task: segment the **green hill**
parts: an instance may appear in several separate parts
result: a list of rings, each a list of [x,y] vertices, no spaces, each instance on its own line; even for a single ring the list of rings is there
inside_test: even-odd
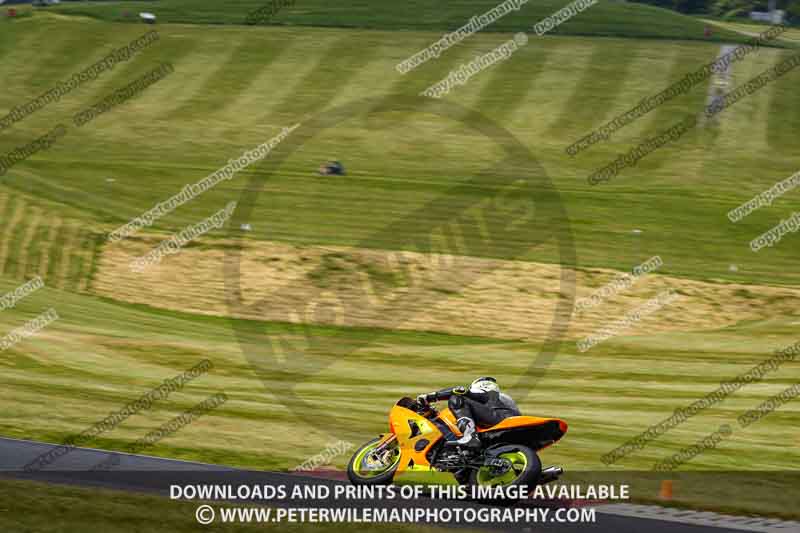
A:
[[[467,0],[443,4],[436,0],[410,0],[402,2],[391,0],[341,0],[333,3],[327,0],[299,0],[295,2],[275,2],[276,6],[284,5],[269,22],[276,25],[292,25],[399,30],[451,31],[467,23],[471,17],[479,15],[497,6],[502,0]],[[554,33],[559,34],[704,40],[704,24],[700,21],[668,10],[640,4],[601,0],[598,4],[555,29]],[[248,14],[273,5],[265,0],[236,0],[222,3],[211,0],[161,0],[153,2],[97,2],[65,3],[55,8],[54,12],[84,15],[115,21],[135,21],[139,12],[145,11],[155,13],[162,22],[201,24],[244,24]],[[530,31],[533,25],[570,3],[568,0],[538,0],[525,3],[518,11],[508,14],[485,30],[489,32],[507,32]],[[710,40],[741,42],[744,38],[734,32],[720,29]]]

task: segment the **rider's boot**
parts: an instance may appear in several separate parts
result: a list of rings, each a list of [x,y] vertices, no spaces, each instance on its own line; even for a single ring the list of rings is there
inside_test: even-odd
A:
[[[462,437],[456,440],[447,442],[447,445],[457,446],[463,446],[473,448],[477,448],[481,446],[481,443],[477,435],[475,422],[471,418],[463,417],[457,421],[458,426],[462,433]]]

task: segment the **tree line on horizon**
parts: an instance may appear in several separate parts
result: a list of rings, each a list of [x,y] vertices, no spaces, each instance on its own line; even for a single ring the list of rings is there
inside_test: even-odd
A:
[[[669,9],[688,14],[703,14],[728,19],[743,17],[749,18],[750,11],[769,11],[769,0],[632,0],[633,2],[647,4]],[[776,0],[777,8],[786,11],[789,18],[793,20],[800,20],[800,0]]]

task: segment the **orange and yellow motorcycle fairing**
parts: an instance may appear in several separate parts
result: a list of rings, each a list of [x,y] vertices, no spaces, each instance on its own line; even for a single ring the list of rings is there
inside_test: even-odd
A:
[[[461,436],[453,413],[448,409],[437,411],[433,406],[404,397],[389,412],[389,432],[366,443],[355,452],[348,465],[348,476],[353,484],[388,484],[403,474],[444,472],[451,473],[460,484],[495,485],[513,485],[522,484],[533,486],[555,480],[564,472],[560,467],[552,466],[543,470],[537,452],[561,439],[567,430],[567,424],[561,419],[526,416],[514,416],[505,419],[495,426],[477,428],[481,446],[477,449],[445,444]]]

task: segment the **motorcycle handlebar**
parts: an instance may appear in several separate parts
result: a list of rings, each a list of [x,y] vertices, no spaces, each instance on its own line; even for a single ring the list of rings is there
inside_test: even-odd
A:
[[[418,409],[414,410],[419,414],[425,416],[434,416],[438,415],[438,411],[429,403],[425,402],[418,402]]]
[[[438,411],[428,402],[422,401],[421,398],[414,400],[408,397],[404,397],[396,404],[400,406],[412,410],[418,414],[425,416],[430,416],[431,414],[434,416],[438,415]]]

